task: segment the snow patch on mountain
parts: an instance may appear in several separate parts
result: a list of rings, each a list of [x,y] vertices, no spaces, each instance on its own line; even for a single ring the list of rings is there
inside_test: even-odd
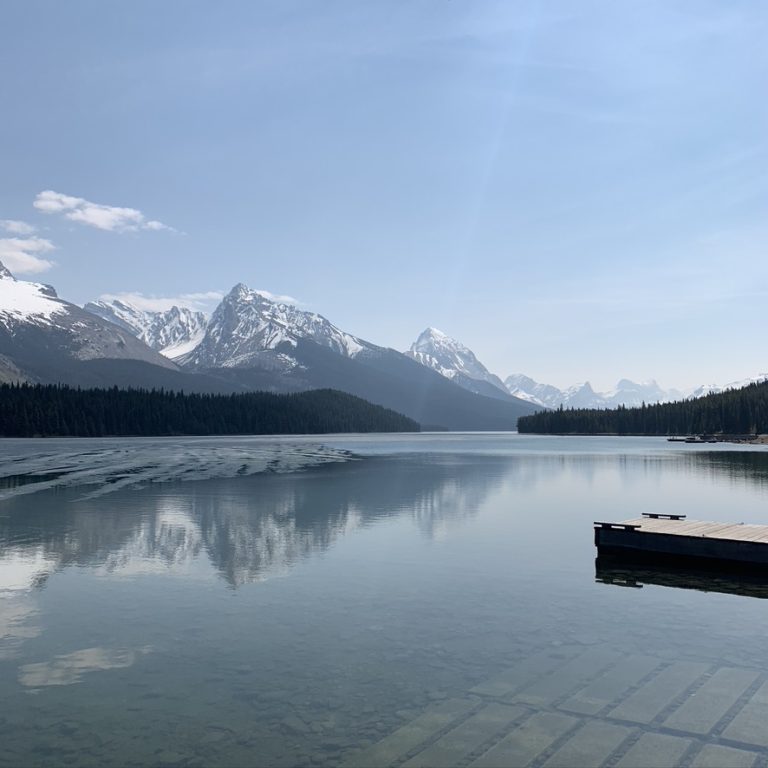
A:
[[[159,349],[162,354],[171,359],[176,359],[188,354],[194,350],[201,342],[205,336],[206,326],[204,323],[195,330],[191,330],[188,334],[179,338],[168,345]]]
[[[102,300],[86,304],[84,309],[119,326],[168,358],[173,359],[189,353],[202,341],[207,325],[207,319],[204,313],[177,306],[165,311],[153,311],[143,310],[127,302],[117,299],[108,301]]]
[[[56,292],[51,286],[38,283],[17,280],[0,261],[0,322],[8,326],[14,322],[31,322],[37,324],[52,324],[56,315],[68,313],[67,304],[58,298]]]

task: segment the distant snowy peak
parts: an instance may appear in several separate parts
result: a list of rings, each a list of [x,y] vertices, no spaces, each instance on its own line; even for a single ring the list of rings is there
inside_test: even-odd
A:
[[[31,323],[39,325],[53,325],[55,316],[68,314],[68,304],[57,297],[56,291],[48,285],[17,280],[5,266],[0,261],[0,323],[8,327],[18,323]]]
[[[331,349],[344,356],[354,358],[363,350],[379,348],[341,330],[319,314],[301,310],[292,305],[274,300],[264,293],[240,283],[227,294],[213,313],[200,344],[182,359],[184,364],[205,368],[228,367],[245,367],[261,359],[265,351],[294,349],[300,340],[308,340]]]
[[[461,384],[464,378],[489,383],[507,395],[507,391],[502,381],[482,364],[471,350],[456,340],[435,328],[429,327],[422,332],[406,353],[410,357],[424,365]]]
[[[517,397],[551,408],[557,408],[561,406],[568,408],[614,408],[620,405],[631,407],[654,403],[679,400],[696,394],[686,393],[676,389],[664,389],[655,380],[639,383],[626,379],[621,379],[612,390],[605,392],[596,392],[589,382],[575,384],[565,390],[561,390],[554,386],[540,383],[522,374],[515,374],[508,377],[505,381],[508,390]]]
[[[127,331],[166,357],[173,359],[189,353],[203,340],[207,324],[207,319],[204,313],[186,308],[175,306],[165,311],[149,311],[140,309],[125,301],[115,299],[108,301],[101,300],[86,304],[84,309],[89,312],[111,322]]]
[[[540,383],[523,374],[511,374],[504,382],[508,391],[514,396],[535,404],[552,408],[557,407],[563,396],[563,392],[554,386]]]
[[[118,300],[107,301],[103,300],[86,303],[83,308],[90,313],[109,321],[137,337],[141,337],[151,325],[151,313],[139,309],[125,302]]]
[[[645,382],[637,383],[627,379],[622,379],[617,384],[614,390],[603,394],[610,404],[639,405],[646,403],[669,402],[685,398],[685,393],[676,389],[664,389],[653,379]]]
[[[695,389],[690,393],[689,397],[700,397],[709,394],[717,393],[732,389],[739,389],[755,383],[761,383],[768,380],[768,373],[762,373],[747,379],[736,381],[723,385],[712,384],[708,385],[703,385]]]

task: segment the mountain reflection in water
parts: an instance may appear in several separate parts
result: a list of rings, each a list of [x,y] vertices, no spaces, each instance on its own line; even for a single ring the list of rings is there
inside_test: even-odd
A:
[[[238,480],[235,494],[231,480],[186,484],[181,494],[172,483],[143,489],[146,499],[141,515],[125,514],[125,501],[135,502],[134,492],[128,491],[97,499],[77,497],[76,491],[66,490],[45,497],[10,499],[3,504],[4,517],[0,519],[0,560],[15,559],[37,564],[34,583],[41,587],[50,573],[71,566],[98,566],[112,573],[134,573],[179,569],[204,554],[232,588],[282,572],[310,554],[328,550],[343,532],[368,524],[396,509],[410,516],[425,535],[434,536],[453,519],[471,516],[503,475],[497,461],[457,461],[443,457],[434,461],[428,474],[418,469],[409,461],[400,461],[381,473],[381,458],[297,475],[266,475]]]
[[[0,579],[3,562],[23,562],[34,571],[34,583],[41,587],[50,573],[71,566],[98,566],[112,573],[130,574],[180,569],[204,554],[232,588],[286,571],[304,557],[327,550],[344,533],[396,513],[410,516],[422,534],[437,538],[450,522],[473,516],[486,497],[505,480],[522,489],[554,483],[567,474],[576,474],[590,485],[599,485],[601,471],[632,466],[632,476],[650,483],[674,461],[683,472],[729,478],[734,482],[768,483],[768,453],[726,452],[638,456],[594,455],[514,456],[435,455],[428,458],[429,472],[406,456],[372,458],[299,474],[243,476],[234,486],[230,479],[213,479],[197,483],[185,483],[182,492],[173,481],[138,489],[144,496],[141,515],[135,513],[135,490],[117,491],[106,497],[84,496],[79,488],[58,488],[34,497],[12,497],[2,503],[0,522]]]
[[[699,683],[748,670],[763,685],[768,627],[759,601],[678,589],[621,590],[594,584],[592,520],[637,517],[644,511],[679,509],[709,519],[761,521],[766,499],[766,455],[678,449],[656,439],[528,439],[516,436],[329,437],[329,451],[311,441],[321,466],[289,474],[238,475],[239,451],[254,453],[246,441],[137,441],[128,459],[109,444],[113,458],[99,453],[101,441],[66,442],[61,447],[70,468],[66,484],[20,483],[0,505],[0,731],[0,765],[63,764],[339,765],[352,764],[363,745],[381,743],[428,711],[472,698],[475,687],[520,672],[538,692],[532,717],[543,719],[556,691],[570,695],[570,686],[627,691],[625,674],[648,665],[659,680],[695,669]],[[27,457],[8,468],[7,476],[55,468],[54,443],[30,442]],[[153,475],[130,473],[131,486],[118,484],[128,462],[154,467]],[[86,469],[92,459],[101,477],[117,478],[105,495]],[[191,468],[211,474],[200,482],[184,482],[173,473]],[[536,664],[553,661],[564,673],[536,678]],[[281,460],[302,462],[306,449],[296,440]],[[677,699],[653,694],[649,707],[676,706]],[[270,466],[270,443],[258,441],[262,466]],[[762,724],[744,733],[752,755]],[[174,449],[169,465],[161,466],[164,446]],[[0,445],[0,457],[13,455],[16,445]],[[346,449],[362,460],[338,461]],[[210,444],[221,446],[205,464]]]

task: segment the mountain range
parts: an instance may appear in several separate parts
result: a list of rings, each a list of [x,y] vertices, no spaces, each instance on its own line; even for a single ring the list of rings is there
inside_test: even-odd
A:
[[[612,390],[605,392],[596,392],[589,382],[580,383],[563,390],[553,386],[539,383],[521,374],[510,375],[504,382],[512,395],[532,403],[554,409],[561,405],[566,408],[594,408],[611,409],[620,406],[635,407],[643,404],[664,403],[700,397],[708,394],[743,388],[752,383],[758,383],[768,379],[768,374],[764,373],[750,378],[721,385],[716,384],[702,385],[685,390],[671,388],[666,390],[654,380],[639,383],[626,379],[620,379]]]
[[[611,391],[605,392],[595,391],[589,382],[578,383],[563,390],[552,385],[538,382],[523,374],[512,374],[503,381],[484,366],[469,348],[435,328],[428,328],[422,332],[406,354],[461,386],[475,392],[502,399],[510,395],[539,407],[556,408],[615,408],[621,405],[629,407],[658,402],[665,403],[741,387],[768,379],[768,374],[760,374],[752,378],[723,385],[702,385],[688,390],[664,389],[655,380],[639,383],[622,378]]]
[[[522,374],[514,374],[507,377],[505,383],[510,393],[534,403],[551,408],[562,406],[568,408],[614,408],[620,405],[638,406],[644,403],[666,402],[683,399],[687,396],[683,391],[672,389],[663,389],[655,380],[639,383],[626,379],[621,379],[612,390],[605,392],[596,392],[589,382],[578,383],[563,390],[548,384],[542,384]]]
[[[98,301],[81,308],[58,297],[51,286],[17,280],[4,267],[0,268],[0,380],[68,384],[78,386],[127,386],[183,390],[189,392],[297,391],[322,388],[338,389],[410,416],[426,429],[477,430],[515,430],[518,416],[533,412],[536,407],[516,397],[493,398],[472,392],[400,352],[368,342],[342,330],[322,316],[275,300],[240,283],[225,296],[208,321],[196,314],[176,307],[166,312],[146,312],[121,301]]]
[[[126,386],[223,393],[251,391],[293,392],[321,388],[339,389],[412,417],[426,429],[481,430],[514,430],[518,416],[544,408],[570,407],[609,408],[678,400],[768,379],[768,374],[723,386],[706,385],[687,391],[662,388],[654,381],[638,383],[622,378],[610,392],[596,392],[588,381],[563,390],[516,373],[503,380],[481,363],[471,349],[433,327],[423,331],[406,353],[372,343],[339,328],[321,315],[272,298],[240,282],[222,300],[209,319],[203,313],[178,306],[162,311],[147,311],[120,299],[101,299],[80,307],[59,297],[52,286],[18,280],[0,264],[0,381],[58,382],[78,386]]]

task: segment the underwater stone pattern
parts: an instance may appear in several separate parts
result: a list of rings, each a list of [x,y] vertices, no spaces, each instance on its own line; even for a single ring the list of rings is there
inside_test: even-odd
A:
[[[365,750],[350,752],[345,764],[369,768],[384,766],[426,768],[457,766],[520,768],[553,768],[578,765],[605,768],[642,768],[679,766],[733,768],[768,765],[766,717],[768,710],[768,674],[762,670],[679,661],[674,662],[645,655],[623,654],[602,645],[585,649],[581,647],[559,647],[538,653],[472,688],[464,698],[454,698],[428,708],[416,718]]]

